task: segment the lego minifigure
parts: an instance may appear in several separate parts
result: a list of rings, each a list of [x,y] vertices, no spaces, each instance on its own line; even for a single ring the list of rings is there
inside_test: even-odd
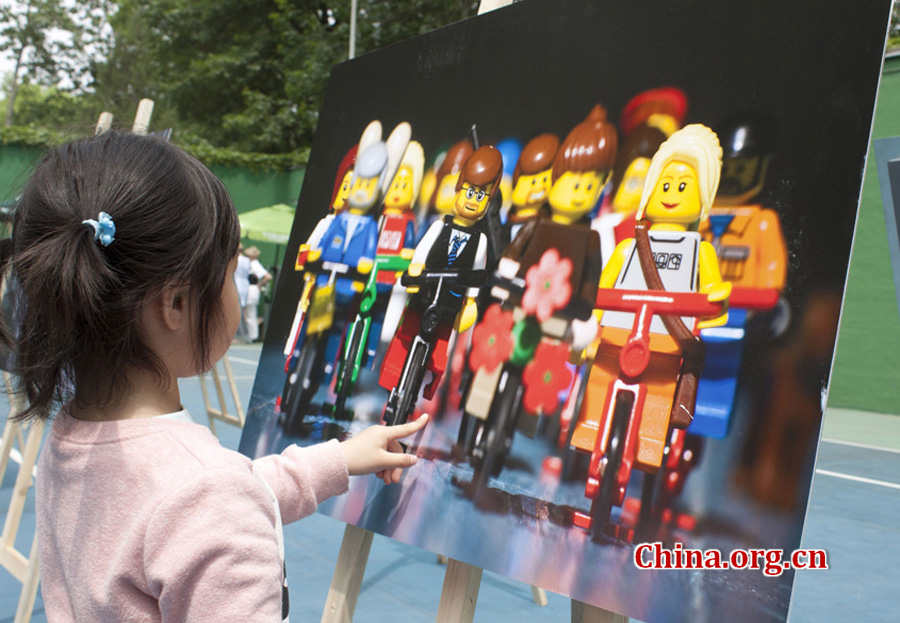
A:
[[[344,209],[349,192],[351,180],[358,150],[358,145],[354,145],[346,154],[339,165],[335,180],[328,214],[319,221],[306,242],[300,245],[295,263],[295,271],[304,271],[310,249],[316,247],[333,220],[335,215]],[[297,344],[300,339],[304,316],[308,309],[315,276],[309,273],[304,276],[304,284],[289,334],[284,347],[284,354],[286,358],[285,372],[289,371],[295,364],[299,351]]]
[[[546,212],[546,205],[551,187],[552,167],[560,143],[557,135],[546,133],[533,138],[525,145],[516,164],[512,179],[511,207],[507,220],[510,241],[514,239],[526,221],[536,217],[542,209]]]
[[[411,258],[416,239],[415,217],[413,208],[422,186],[424,163],[424,151],[418,142],[412,141],[407,148],[399,169],[385,198],[384,208],[379,227],[378,256],[404,256],[407,260]],[[370,357],[375,360],[374,353],[379,342],[386,347],[391,338],[395,333],[406,302],[406,291],[399,283],[396,272],[381,270],[377,276],[378,284],[379,298],[384,299],[385,293],[393,289],[389,302],[380,301],[388,306],[375,314],[384,320],[373,326],[369,345]]]
[[[592,354],[584,402],[570,442],[574,448],[592,453],[587,492],[594,501],[595,536],[602,530],[612,503],[621,504],[631,464],[653,475],[660,467],[671,427],[687,428],[693,415],[696,383],[702,361],[699,339],[694,336],[695,316],[654,316],[649,324],[645,347],[641,350],[640,364],[632,370],[629,360],[619,358],[624,346],[633,340],[639,316],[629,311],[596,310],[601,327],[598,345]],[[641,236],[619,243],[601,275],[600,287],[639,291],[662,288],[667,292],[698,292],[711,302],[727,302],[732,284],[722,281],[714,247],[701,239],[696,229],[710,209],[719,181],[722,151],[715,133],[698,123],[679,130],[663,143],[651,161],[638,215]],[[600,478],[619,484],[608,491],[611,500],[597,493]],[[727,313],[719,313],[714,318],[701,322],[699,326],[719,326],[727,321]],[[602,476],[600,467],[607,452],[617,460],[606,463]]]
[[[620,128],[624,137],[628,137],[635,128],[643,124],[660,129],[667,137],[671,135],[681,127],[687,112],[688,103],[686,93],[675,87],[661,87],[647,90],[636,95],[624,106],[621,116]]]
[[[358,151],[358,145],[354,145],[347,153],[340,163],[336,177],[328,214],[319,221],[306,242],[300,246],[294,270],[303,271],[308,252],[312,249],[317,247],[319,242],[336,215],[344,210],[349,193],[351,181]]]
[[[410,287],[411,296],[398,333],[391,343],[384,361],[379,383],[391,392],[385,412],[385,421],[389,424],[404,423],[413,410],[426,369],[432,373],[431,382],[424,388],[423,395],[431,399],[446,366],[448,342],[455,325],[458,330],[466,330],[478,316],[475,301],[478,291],[476,276],[484,270],[488,244],[487,237],[476,226],[486,211],[492,193],[498,189],[502,168],[502,156],[495,147],[485,146],[473,152],[461,167],[453,203],[454,215],[446,215],[431,225],[416,249],[404,279]]]
[[[344,210],[335,216],[317,244],[308,254],[307,265],[314,264],[313,272],[317,273],[308,317],[298,339],[296,365],[289,370],[281,407],[287,414],[291,429],[301,422],[315,392],[330,377],[347,320],[356,311],[357,295],[363,288],[363,282],[375,264],[378,234],[377,222],[369,213],[382,199],[393,178],[410,139],[411,129],[408,123],[403,122],[394,129],[386,143],[381,140],[381,124],[375,120],[365,130],[359,144],[359,150]]]
[[[765,175],[774,147],[774,130],[772,122],[764,118],[744,118],[732,119],[720,126],[719,135],[723,145],[722,181],[709,217],[699,228],[700,235],[716,248],[722,277],[734,285],[729,305],[730,311],[727,327],[705,329],[700,335],[707,347],[707,362],[700,382],[696,415],[688,432],[721,439],[727,434],[736,393],[746,327],[751,310],[767,310],[775,306],[784,287],[787,273],[787,250],[777,213],[760,205],[758,201],[765,182]],[[777,323],[785,323],[787,304],[782,304],[778,312],[769,317]]]
[[[604,202],[592,225],[599,233],[605,249],[634,236],[635,215],[637,211],[650,159],[664,140],[681,127],[686,114],[688,102],[684,92],[674,87],[663,87],[648,90],[635,95],[624,107],[621,116],[620,128],[624,137],[619,161],[614,169],[610,193],[604,198]]]
[[[602,246],[607,249],[613,249],[622,239],[633,237],[633,224],[629,233],[620,237],[620,225],[626,219],[632,219],[638,208],[651,158],[667,136],[656,127],[642,124],[633,129],[623,143],[616,159],[610,184],[612,188],[609,197],[609,203],[599,216],[592,221],[592,227],[599,233]]]
[[[500,260],[493,293],[506,303],[492,306],[474,335],[470,364],[475,373],[466,405],[463,426],[476,426],[474,431],[459,434],[464,444],[474,444],[471,455],[476,468],[474,483],[476,495],[483,490],[489,475],[502,469],[503,455],[509,450],[516,425],[532,436],[537,428],[538,414],[554,414],[558,404],[558,393],[571,383],[571,374],[566,365],[572,349],[580,353],[592,340],[598,327],[592,313],[601,266],[599,238],[584,218],[594,206],[608,178],[616,154],[617,137],[615,127],[606,121],[606,111],[599,105],[573,129],[558,149],[558,138],[545,134],[530,142],[522,153],[534,167],[524,168],[516,186],[526,220]],[[549,199],[550,215],[538,214],[543,195]],[[501,338],[506,324],[513,337],[506,349]],[[547,193],[540,192],[546,175],[548,183],[552,173],[552,185]],[[548,153],[554,156],[552,163],[539,157]],[[520,406],[528,416],[520,417]]]

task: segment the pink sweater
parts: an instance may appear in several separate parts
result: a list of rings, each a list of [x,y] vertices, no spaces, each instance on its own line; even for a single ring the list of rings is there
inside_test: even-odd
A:
[[[252,461],[240,454],[223,448],[206,427],[173,419],[155,418],[94,423],[77,420],[61,412],[55,420],[39,461],[37,484],[37,521],[42,591],[48,622],[236,622],[281,621],[281,568],[275,530],[275,510],[271,495],[251,471],[251,465],[275,491],[284,524],[314,513],[319,502],[348,489],[348,474],[341,450],[335,441],[307,448],[291,446],[281,454]]]

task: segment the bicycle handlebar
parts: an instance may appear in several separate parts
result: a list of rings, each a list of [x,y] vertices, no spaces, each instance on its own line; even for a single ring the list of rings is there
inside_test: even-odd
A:
[[[364,282],[369,278],[369,274],[359,272],[356,267],[346,264],[338,262],[325,261],[321,259],[313,260],[307,262],[304,268],[305,272],[311,273],[317,275],[321,273],[333,273],[337,277],[346,278],[351,280]]]
[[[722,302],[710,302],[705,294],[693,292],[679,292],[640,290],[630,290],[614,288],[602,288],[598,290],[595,303],[597,308],[606,311],[638,312],[645,308],[653,315],[665,315],[692,316],[702,318],[719,316],[722,312],[724,306]]]
[[[434,271],[426,273],[424,272],[415,277],[405,271],[401,277],[401,284],[406,287],[413,286],[419,286],[442,283],[446,285],[456,285],[466,287],[483,287],[487,280],[487,272],[481,268],[477,270],[462,271]]]
[[[772,309],[778,302],[780,294],[779,290],[772,288],[759,288],[733,287],[729,300],[729,307],[739,309],[758,310],[759,311]]]
[[[724,302],[710,302],[705,294],[690,292],[676,292],[645,290],[629,290],[610,288],[602,288],[597,292],[596,307],[608,311],[634,312],[634,323],[628,339],[619,353],[619,368],[628,377],[637,377],[645,371],[650,359],[649,330],[653,315],[667,315],[705,317],[716,317],[723,312]]]

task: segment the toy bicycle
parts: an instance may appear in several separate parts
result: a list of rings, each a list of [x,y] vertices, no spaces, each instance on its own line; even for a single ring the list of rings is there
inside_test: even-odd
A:
[[[502,366],[486,418],[471,414],[464,407],[458,438],[458,442],[474,468],[471,488],[476,497],[484,491],[491,476],[499,476],[506,457],[510,452],[524,393],[523,376],[524,368],[533,355],[542,335],[540,326],[534,318],[525,316],[519,306],[514,310],[500,310],[499,314],[508,314],[514,326],[510,331],[513,342],[509,358]],[[511,295],[516,295],[520,298],[526,288],[525,280],[518,277],[507,278],[496,274],[492,277],[491,295],[504,301]],[[495,304],[496,309],[490,310],[493,316],[502,306]],[[465,404],[473,398],[467,393]]]
[[[435,271],[414,277],[405,271],[401,278],[401,285],[408,287],[417,287],[429,293],[430,302],[423,312],[418,332],[414,338],[403,365],[399,380],[391,391],[384,413],[384,422],[388,425],[404,424],[414,410],[428,362],[432,355],[438,337],[437,332],[440,325],[454,322],[459,310],[442,302],[442,298],[457,295],[450,289],[482,287],[486,280],[486,272],[482,270],[469,270],[465,271]]]
[[[308,295],[311,299],[303,319],[305,326],[299,332],[286,366],[287,376],[281,398],[281,411],[285,416],[285,428],[289,431],[295,431],[304,420],[313,398],[327,375],[326,346],[337,306],[336,279],[351,279],[354,283],[354,289],[367,277],[352,267],[342,263],[317,260],[306,263],[307,272],[317,275],[329,274],[326,282],[315,286]]]
[[[373,311],[378,294],[378,275],[380,271],[393,272],[405,271],[410,263],[411,253],[408,258],[401,255],[376,255],[375,264],[367,279],[356,316],[347,331],[341,348],[336,377],[335,393],[336,397],[333,409],[333,416],[338,419],[344,419],[346,401],[353,392],[365,355],[373,318]]]
[[[590,454],[585,496],[592,501],[589,518],[578,512],[575,517],[576,525],[589,529],[594,540],[599,539],[611,514],[612,507],[622,505],[636,455],[638,436],[647,389],[643,376],[650,362],[650,325],[654,316],[690,316],[698,318],[711,318],[722,314],[722,304],[710,302],[705,294],[690,292],[670,292],[658,290],[632,290],[603,288],[598,291],[596,305],[598,309],[634,313],[632,330],[618,354],[619,376],[611,382],[607,400],[592,448],[578,448]]]

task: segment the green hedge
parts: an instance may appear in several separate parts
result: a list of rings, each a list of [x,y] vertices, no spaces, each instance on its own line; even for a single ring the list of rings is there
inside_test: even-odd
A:
[[[208,166],[220,166],[244,168],[256,171],[280,171],[305,167],[308,159],[309,149],[305,148],[290,153],[276,154],[251,153],[213,146],[202,138],[189,134],[180,134],[176,131],[173,135],[172,142],[190,153]],[[28,148],[43,148],[49,145],[55,145],[74,139],[80,135],[69,130],[63,132],[28,126],[0,127],[0,143]]]

